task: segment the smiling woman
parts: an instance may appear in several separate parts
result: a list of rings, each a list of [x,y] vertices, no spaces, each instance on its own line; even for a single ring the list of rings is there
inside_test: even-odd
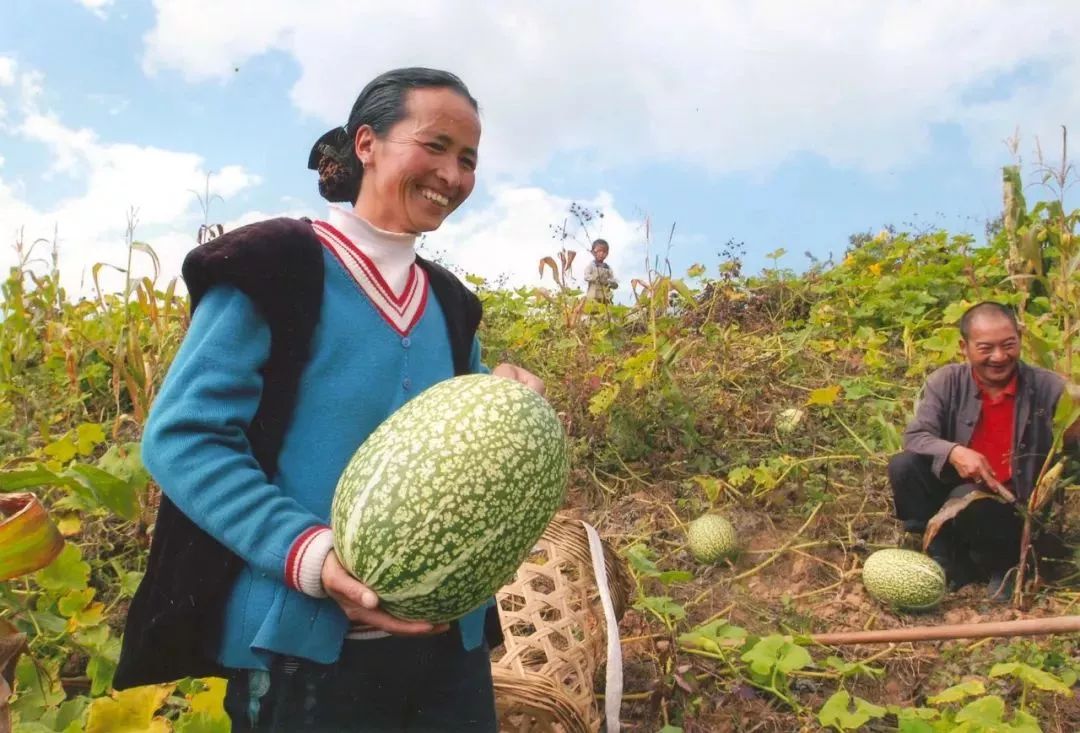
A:
[[[447,625],[399,619],[383,610],[375,593],[344,570],[333,548],[328,516],[337,480],[356,449],[392,414],[427,387],[456,375],[485,371],[476,334],[481,314],[479,299],[446,270],[415,255],[416,235],[436,229],[473,191],[481,131],[477,103],[457,76],[432,69],[399,69],[377,77],[360,92],[346,124],[319,137],[308,158],[324,198],[351,206],[331,207],[325,221],[274,219],[232,231],[190,253],[183,268],[194,310],[190,327],[146,424],[141,455],[164,493],[146,575],[130,609],[115,685],[119,688],[185,676],[221,675],[229,679],[226,703],[234,731],[295,730],[495,731],[494,702],[488,649],[501,641],[491,601]],[[491,371],[543,393],[543,383],[522,368],[502,363]]]
[[[328,201],[355,203],[355,213],[382,230],[417,234],[433,230],[473,192],[481,129],[477,104],[459,78],[442,71],[423,69],[404,69],[386,73],[369,84],[357,98],[346,126],[329,130],[316,143],[309,158],[309,168],[320,171],[320,192]]]

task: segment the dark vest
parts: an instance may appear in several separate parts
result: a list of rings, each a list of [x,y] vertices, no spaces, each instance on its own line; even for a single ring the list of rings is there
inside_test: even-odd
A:
[[[193,312],[205,293],[216,284],[230,284],[248,295],[271,329],[270,356],[263,370],[264,386],[261,401],[247,433],[254,456],[268,477],[275,475],[277,458],[295,403],[300,377],[310,355],[310,343],[321,311],[324,275],[322,247],[308,220],[278,218],[239,228],[189,252],[182,269]],[[225,602],[244,561],[197,526],[162,493],[145,574],[128,611],[121,653],[113,684],[116,689],[175,680],[183,677],[224,676],[225,672],[214,656],[220,645]],[[482,315],[480,302],[453,274],[436,264],[417,258],[445,315],[455,374],[468,374],[473,340]],[[486,636],[491,647],[502,642],[497,612],[492,608],[485,620]]]

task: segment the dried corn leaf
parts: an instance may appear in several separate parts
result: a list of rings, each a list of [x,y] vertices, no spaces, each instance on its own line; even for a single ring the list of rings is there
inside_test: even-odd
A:
[[[1031,497],[1030,502],[1029,511],[1036,512],[1043,508],[1052,500],[1055,489],[1063,472],[1065,465],[1065,460],[1060,460],[1052,467],[1044,473]]]
[[[976,500],[985,499],[998,499],[997,495],[978,490],[974,490],[961,497],[949,498],[942,507],[928,522],[923,539],[923,551],[926,552],[931,542],[940,531],[944,523],[954,518],[963,510]]]

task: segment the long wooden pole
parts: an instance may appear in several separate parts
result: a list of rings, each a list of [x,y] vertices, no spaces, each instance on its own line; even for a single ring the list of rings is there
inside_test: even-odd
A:
[[[818,644],[833,645],[875,644],[977,638],[1049,635],[1080,632],[1080,615],[1007,621],[902,628],[870,631],[840,632],[811,635],[811,640]]]

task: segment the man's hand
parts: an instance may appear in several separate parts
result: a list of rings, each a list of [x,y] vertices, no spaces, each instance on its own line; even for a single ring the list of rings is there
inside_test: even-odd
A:
[[[1010,502],[1015,502],[1016,498],[996,477],[991,466],[985,456],[978,452],[961,445],[955,445],[948,455],[948,460],[956,469],[961,478],[968,479],[976,483],[987,487]]]
[[[495,367],[492,371],[492,375],[510,379],[518,382],[541,395],[545,394],[546,389],[543,381],[523,368],[506,363],[502,363]]]
[[[367,625],[394,635],[418,636],[442,633],[450,627],[446,624],[435,625],[420,621],[409,621],[398,618],[378,608],[379,601],[375,592],[352,577],[341,564],[335,551],[330,551],[324,562],[322,570],[322,583],[328,595],[334,599],[353,623]]]

